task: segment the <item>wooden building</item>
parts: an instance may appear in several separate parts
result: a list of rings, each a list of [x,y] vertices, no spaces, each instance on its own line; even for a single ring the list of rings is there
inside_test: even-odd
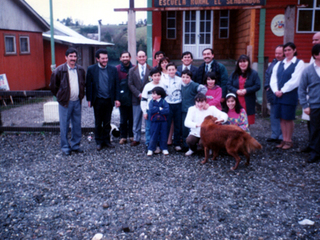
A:
[[[43,40],[42,33],[50,29],[49,24],[36,13],[25,1],[11,0],[1,0],[0,15],[0,74],[6,74],[9,84],[10,90],[28,90],[39,89],[45,87],[45,73],[43,61],[44,52],[43,49]]]
[[[236,59],[242,54],[246,54],[250,56],[253,61],[263,63],[264,57],[268,57],[270,62],[274,57],[274,50],[277,45],[292,41],[297,45],[298,57],[302,59],[306,62],[310,60],[312,44],[312,36],[315,32],[320,31],[320,6],[317,0],[284,0],[280,1],[274,0],[173,0],[153,0],[152,5],[152,29],[153,51],[161,50],[165,52],[170,59],[180,59],[181,53],[185,51],[190,51],[194,54],[194,59],[202,59],[202,50],[207,47],[214,48],[215,59]]]

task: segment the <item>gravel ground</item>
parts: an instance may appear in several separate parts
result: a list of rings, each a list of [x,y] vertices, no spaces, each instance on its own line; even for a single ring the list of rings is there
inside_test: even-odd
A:
[[[203,152],[187,157],[170,149],[170,156],[156,155],[147,158],[142,144],[133,148],[129,144],[120,145],[115,141],[115,149],[104,149],[98,153],[95,149],[95,143],[88,140],[88,135],[83,135],[82,146],[86,152],[65,157],[61,155],[59,145],[59,133],[31,133],[1,134],[0,139],[0,220],[0,239],[92,239],[95,234],[102,233],[105,239],[299,239],[320,239],[320,201],[319,197],[320,167],[319,163],[305,164],[308,154],[299,153],[299,148],[305,147],[306,139],[306,123],[295,124],[294,140],[295,144],[294,148],[286,151],[275,149],[274,144],[267,144],[265,140],[270,131],[270,122],[257,116],[257,121],[251,128],[251,133],[263,146],[262,150],[251,155],[251,163],[248,167],[244,165],[244,156],[236,172],[230,170],[235,161],[232,157],[222,153],[215,162],[210,159],[206,165],[199,164],[204,157]],[[297,223],[305,218],[315,221],[314,225],[307,226]]]

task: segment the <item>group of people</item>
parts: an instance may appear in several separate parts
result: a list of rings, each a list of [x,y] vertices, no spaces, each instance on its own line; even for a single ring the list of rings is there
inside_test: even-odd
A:
[[[80,147],[81,131],[81,100],[84,96],[85,88],[89,108],[93,106],[95,119],[95,138],[98,152],[104,147],[113,148],[114,146],[110,141],[110,123],[113,106],[120,108],[120,139],[119,144],[125,144],[129,141],[132,147],[138,146],[141,141],[141,129],[143,118],[145,122],[145,138],[146,152],[148,156],[161,152],[165,155],[169,154],[168,145],[173,145],[176,151],[184,151],[187,156],[193,154],[199,146],[201,123],[207,115],[212,115],[217,118],[217,124],[232,124],[237,125],[245,131],[250,132],[249,126],[255,122],[255,115],[256,93],[260,88],[260,79],[257,72],[251,68],[249,56],[241,55],[237,61],[234,72],[229,77],[225,66],[214,59],[214,50],[208,47],[202,51],[203,62],[198,68],[192,65],[193,57],[191,52],[184,52],[181,57],[182,64],[177,66],[161,51],[156,52],[154,57],[158,64],[152,68],[146,63],[147,57],[145,51],[138,51],[137,56],[137,65],[131,65],[131,54],[126,51],[121,54],[120,59],[121,63],[115,67],[108,65],[108,51],[100,48],[95,55],[97,63],[89,67],[86,76],[84,69],[76,64],[77,54],[76,49],[71,48],[66,51],[66,63],[58,67],[52,74],[50,86],[59,103],[59,110],[61,134],[61,150],[66,155],[70,155],[72,151],[77,152],[84,152]],[[302,89],[301,75],[304,67],[303,61],[296,58],[296,47],[292,42],[276,48],[276,58],[266,72],[266,83],[265,88],[268,94],[271,105],[271,115],[272,135],[268,141],[281,141],[277,147],[283,149],[288,149],[292,147],[293,121],[298,100],[298,85]],[[300,102],[307,114],[319,116],[318,112],[311,114],[313,106],[320,105],[319,101],[312,106],[308,104],[314,97],[314,91],[307,83],[307,100]],[[72,134],[70,144],[67,139],[68,127],[71,119],[72,125]],[[318,126],[310,119],[310,137]],[[320,75],[317,68],[312,76]],[[313,53],[316,67],[317,59],[313,49]],[[299,88],[300,100],[304,95]],[[314,149],[314,144],[310,142],[310,148]]]
[[[320,108],[320,98],[319,94],[320,86],[320,58],[319,54],[320,46],[320,32],[313,35],[313,47],[311,53],[312,56],[308,67],[305,67],[305,63],[301,60],[297,58],[297,50],[295,44],[291,42],[276,47],[275,52],[275,58],[269,66],[265,74],[265,83],[264,87],[267,94],[267,98],[271,108],[270,115],[272,132],[271,137],[266,140],[269,142],[274,142],[278,143],[277,148],[285,150],[292,148],[293,144],[292,137],[294,129],[294,122],[296,115],[296,110],[299,100],[303,110],[304,119],[308,122],[309,139],[308,146],[301,151],[304,152],[311,152],[310,158],[306,161],[312,163],[320,160]]]

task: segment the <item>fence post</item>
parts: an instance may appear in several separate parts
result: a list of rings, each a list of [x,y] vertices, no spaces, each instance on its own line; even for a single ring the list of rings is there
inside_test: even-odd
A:
[[[266,91],[264,90],[265,78],[265,74],[264,75],[263,74],[263,79],[262,83],[263,83],[262,89],[263,93],[262,104],[262,117],[264,117],[264,118],[268,116],[267,99],[266,95]],[[269,57],[264,57],[264,73],[267,71],[266,70],[268,67],[268,61]]]
[[[0,127],[2,127],[2,121],[1,112],[1,108],[0,110]],[[0,128],[0,134],[4,133],[3,132],[3,130],[2,132]]]

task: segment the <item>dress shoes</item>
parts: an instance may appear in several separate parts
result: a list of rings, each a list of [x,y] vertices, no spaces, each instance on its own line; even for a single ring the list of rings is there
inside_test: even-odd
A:
[[[133,141],[133,143],[132,141],[130,145],[133,146],[137,146],[141,143],[137,141]]]
[[[102,145],[101,144],[97,144],[96,148],[98,152],[99,151],[102,149]]]
[[[314,163],[320,160],[320,156],[312,156],[306,161],[309,163]]]
[[[307,153],[311,152],[312,149],[308,146],[300,150],[300,152]]]
[[[280,144],[282,140],[278,139],[271,138],[267,138],[266,142],[267,140],[267,142]]]
[[[104,144],[106,145],[105,146],[108,148],[115,148],[115,146],[109,142],[108,142]]]
[[[79,153],[84,153],[83,149],[79,148],[71,151],[74,151],[72,152]]]

